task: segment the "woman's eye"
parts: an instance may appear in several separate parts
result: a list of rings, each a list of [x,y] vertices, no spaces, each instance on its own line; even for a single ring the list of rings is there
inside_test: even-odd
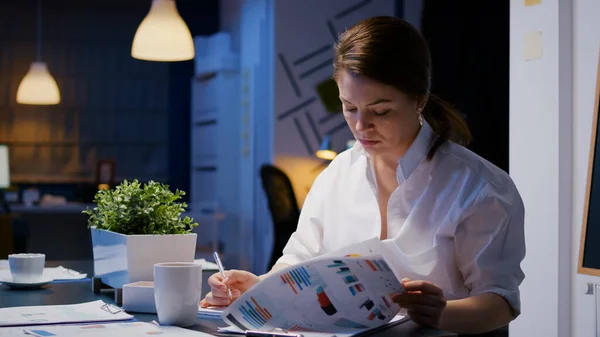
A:
[[[375,111],[373,111],[375,115],[379,116],[383,116],[389,113],[390,110],[386,110],[381,112]]]
[[[345,108],[346,111],[352,113],[356,111],[356,108]]]

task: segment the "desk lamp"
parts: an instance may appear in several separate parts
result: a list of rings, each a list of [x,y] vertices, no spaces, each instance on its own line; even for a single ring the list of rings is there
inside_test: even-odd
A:
[[[321,145],[320,149],[315,152],[316,156],[321,159],[328,160],[332,160],[337,156],[337,152],[334,151],[331,142],[330,135],[325,135],[325,136],[321,144]]]

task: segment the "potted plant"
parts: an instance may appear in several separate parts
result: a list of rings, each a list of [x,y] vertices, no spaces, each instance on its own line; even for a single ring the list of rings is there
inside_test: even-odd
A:
[[[181,213],[185,212],[186,203],[177,201],[186,193],[178,190],[174,193],[170,191],[168,185],[152,181],[141,185],[137,179],[131,182],[125,180],[114,188],[99,190],[93,199],[96,206],[92,209],[88,208],[82,212],[89,215],[88,222],[92,239],[95,277],[100,278],[104,284],[116,289],[121,289],[124,284],[140,281],[153,281],[153,267],[155,263],[168,262],[193,262],[195,254],[196,234],[190,232],[198,225],[188,216],[182,218]]]

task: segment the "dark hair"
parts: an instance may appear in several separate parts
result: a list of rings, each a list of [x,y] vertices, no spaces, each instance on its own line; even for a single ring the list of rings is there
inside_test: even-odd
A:
[[[426,41],[414,27],[404,20],[393,17],[378,16],[361,21],[341,34],[335,46],[334,79],[341,70],[345,70],[356,75],[364,76],[385,84],[390,85],[415,98],[428,99],[423,111],[424,117],[438,136],[433,139],[427,158],[431,159],[440,145],[449,140],[465,146],[471,141],[471,135],[467,123],[459,113],[449,104],[430,93],[431,81],[431,57]]]

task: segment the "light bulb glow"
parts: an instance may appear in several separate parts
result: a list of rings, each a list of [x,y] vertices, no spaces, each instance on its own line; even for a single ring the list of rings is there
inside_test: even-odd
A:
[[[316,152],[316,156],[321,159],[328,160],[333,160],[337,155],[338,154],[334,151],[330,150],[317,150]]]
[[[154,61],[181,61],[193,59],[195,55],[194,44],[191,34],[186,24],[179,14],[174,0],[153,0],[151,9],[138,28],[134,37],[131,52],[132,57],[143,60]]]
[[[28,72],[19,84],[17,91],[17,103],[23,104],[42,105],[54,105],[60,103],[60,94],[58,86],[54,78],[53,78],[44,62],[36,62],[32,63]]]

